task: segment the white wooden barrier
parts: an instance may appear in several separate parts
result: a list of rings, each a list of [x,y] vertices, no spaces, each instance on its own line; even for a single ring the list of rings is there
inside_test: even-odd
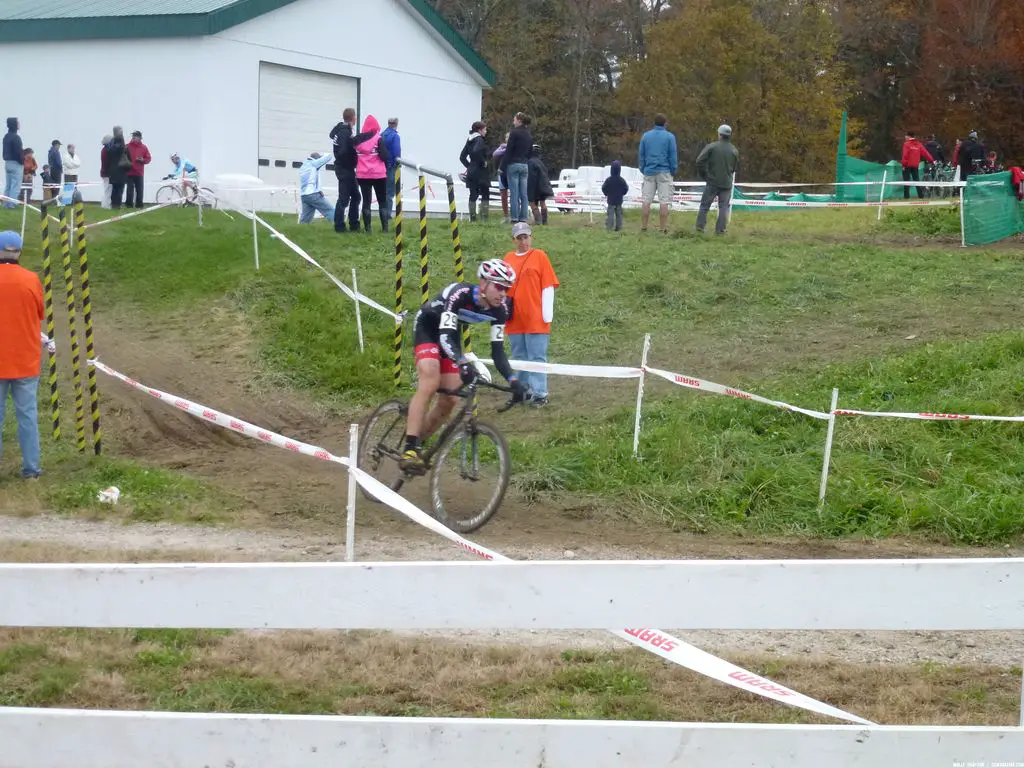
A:
[[[0,765],[23,768],[316,768],[462,768],[469,765],[484,768],[757,768],[957,768],[958,764],[1021,766],[1024,759],[1024,730],[1016,728],[958,728],[819,726],[417,718],[287,716],[137,712],[84,712],[73,710],[9,709],[0,713]]]
[[[0,564],[0,626],[329,629],[597,629],[627,626],[656,626],[687,629],[1024,630],[1024,558],[990,559],[776,561],[600,561],[311,563],[82,565],[78,564]]]
[[[0,626],[64,627],[353,628],[604,628],[630,625],[738,629],[1023,629],[1024,625],[1024,559],[786,561],[712,561],[274,564],[0,565]],[[317,768],[321,766],[393,766],[599,768],[683,766],[687,768],[903,768],[909,766],[1024,768],[1024,728],[986,727],[784,726],[689,723],[295,716],[93,711],[0,707],[0,768],[201,768]]]

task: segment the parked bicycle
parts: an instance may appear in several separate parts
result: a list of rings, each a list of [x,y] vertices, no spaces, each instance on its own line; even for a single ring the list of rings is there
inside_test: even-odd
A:
[[[458,390],[439,389],[438,394],[463,398],[465,402],[444,427],[420,452],[426,470],[413,474],[398,467],[403,451],[409,401],[393,400],[382,403],[362,424],[358,452],[358,466],[395,492],[420,474],[429,474],[429,489],[433,516],[448,528],[463,533],[469,533],[478,529],[490,520],[499,508],[509,483],[511,470],[510,453],[505,438],[496,427],[477,418],[475,396],[480,386],[508,393],[513,391],[509,388],[479,379]],[[364,488],[363,493],[370,501],[380,501]],[[498,413],[508,411],[515,403],[510,400]]]

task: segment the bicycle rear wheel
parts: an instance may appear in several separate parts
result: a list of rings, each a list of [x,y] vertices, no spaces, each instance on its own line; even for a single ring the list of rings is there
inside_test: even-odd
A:
[[[496,428],[484,422],[477,421],[475,425],[463,424],[446,439],[434,456],[434,465],[430,477],[431,500],[435,517],[444,525],[459,533],[469,533],[482,527],[498,511],[510,479],[510,453],[505,439]]]
[[[175,185],[168,184],[158,188],[155,197],[155,201],[157,204],[168,203],[175,200],[180,200],[182,196],[180,188]]]
[[[395,491],[400,489],[404,481],[398,462],[402,453],[408,408],[406,403],[393,399],[381,405],[369,416],[361,427],[358,451],[358,467],[374,477],[383,484]],[[363,487],[363,494],[369,501],[380,501]]]

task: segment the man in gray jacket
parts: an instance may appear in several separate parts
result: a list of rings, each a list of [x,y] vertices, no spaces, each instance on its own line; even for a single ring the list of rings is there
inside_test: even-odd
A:
[[[702,197],[696,222],[696,230],[702,233],[706,225],[707,214],[713,201],[718,198],[719,213],[716,225],[716,234],[721,235],[725,233],[729,217],[734,175],[738,165],[739,153],[731,140],[732,130],[730,126],[723,124],[718,129],[718,141],[710,143],[699,153],[696,163],[699,176],[706,182]]]

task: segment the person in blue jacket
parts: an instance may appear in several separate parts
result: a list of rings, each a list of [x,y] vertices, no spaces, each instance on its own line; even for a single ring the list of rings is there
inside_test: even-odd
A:
[[[677,171],[678,161],[676,137],[666,129],[667,119],[665,115],[658,113],[654,119],[654,127],[643,135],[638,148],[638,167],[644,175],[642,191],[642,231],[647,231],[651,206],[656,192],[660,206],[659,228],[662,232],[667,232],[669,206],[672,201],[674,192],[673,177]]]
[[[388,157],[386,161],[386,205],[389,220],[394,214],[393,205],[395,194],[395,168],[398,160],[401,156],[401,140],[397,129],[399,121],[397,117],[388,118],[388,125],[381,135]]]

